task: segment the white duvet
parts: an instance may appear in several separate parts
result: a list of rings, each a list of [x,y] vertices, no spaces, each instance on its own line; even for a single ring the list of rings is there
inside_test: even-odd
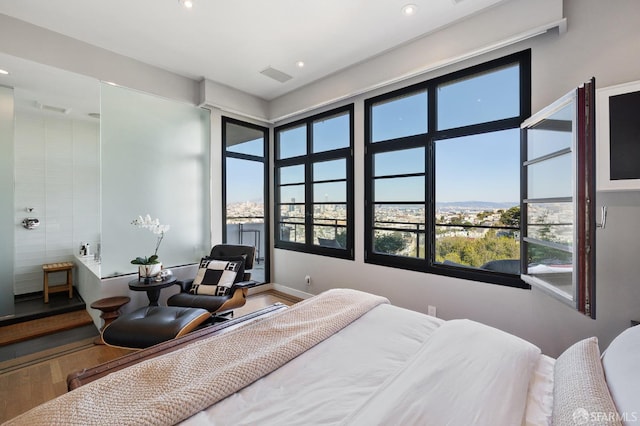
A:
[[[530,378],[538,362],[540,350],[528,342],[496,329],[468,320],[454,320],[446,323],[437,329],[406,365],[385,383],[358,409],[343,421],[343,425],[432,425],[436,426],[491,425],[518,425],[523,424]]]
[[[469,321],[444,321],[390,305],[380,305],[349,326],[267,376],[183,422],[187,425],[384,425],[523,425],[530,378],[540,358],[540,350],[527,342],[498,330]]]

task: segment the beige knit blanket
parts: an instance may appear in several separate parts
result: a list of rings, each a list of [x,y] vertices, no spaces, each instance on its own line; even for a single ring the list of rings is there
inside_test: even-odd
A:
[[[224,334],[199,341],[185,348],[113,373],[99,380],[87,384],[31,410],[9,421],[6,425],[174,425],[239,390],[278,368],[348,325],[379,304],[389,302],[384,298],[349,289],[335,289],[298,303],[290,308]]]

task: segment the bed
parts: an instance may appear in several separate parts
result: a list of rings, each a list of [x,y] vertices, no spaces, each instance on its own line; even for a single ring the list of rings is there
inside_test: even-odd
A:
[[[177,350],[132,365],[95,380],[9,421],[9,425],[70,424],[299,425],[519,425],[540,425],[619,424],[640,421],[640,382],[635,364],[640,350],[640,327],[629,329],[615,339],[602,357],[595,337],[576,343],[555,360],[542,354],[537,347],[515,336],[469,320],[445,321],[389,304],[384,298],[353,290],[334,289],[222,334],[198,340]]]

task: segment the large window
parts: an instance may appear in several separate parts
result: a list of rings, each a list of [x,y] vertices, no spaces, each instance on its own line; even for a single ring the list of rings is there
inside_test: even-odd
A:
[[[269,282],[269,227],[264,225],[269,223],[266,206],[268,182],[267,166],[268,138],[268,129],[258,126],[229,118],[223,116],[224,168],[224,225],[223,238],[226,243],[252,245],[257,250],[251,279],[261,282]]]
[[[527,287],[520,279],[520,210],[521,206],[520,161],[520,123],[530,115],[530,55],[527,51],[373,98],[365,101],[365,174],[366,262],[514,286]]]
[[[351,105],[275,128],[275,201],[276,247],[344,258],[353,259],[353,105]]]

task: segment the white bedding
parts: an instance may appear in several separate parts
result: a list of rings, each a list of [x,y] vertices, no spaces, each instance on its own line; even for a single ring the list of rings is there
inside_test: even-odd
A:
[[[415,312],[387,305],[380,305],[349,326],[290,362],[286,365],[215,405],[185,421],[183,425],[310,425],[337,424],[366,400],[387,378],[404,365],[428,337],[444,321]]]
[[[542,362],[537,347],[496,330],[499,339],[489,344],[486,336],[474,336],[480,326],[468,321],[461,322],[473,324],[471,335],[456,336],[442,333],[441,343],[426,344],[430,338],[445,322],[436,318],[390,305],[380,305],[349,326],[272,373],[185,421],[183,425],[264,425],[387,424],[451,424],[532,425],[545,424],[549,410],[549,359]],[[486,355],[477,355],[484,359],[480,372],[464,371],[458,382],[440,374],[460,361],[452,355],[470,348],[469,343],[490,350]],[[435,362],[420,357],[440,352],[439,366],[435,370],[427,368]],[[413,382],[414,387],[404,396],[394,388],[394,378],[400,389]],[[514,347],[517,351],[508,356],[501,355],[500,344]],[[455,400],[455,412],[452,418],[451,397]],[[473,357],[463,366],[473,368]],[[441,422],[447,416],[454,420],[448,423]],[[487,389],[493,386],[496,392],[490,394]],[[440,379],[440,385],[434,385],[433,379]],[[451,346],[444,353],[443,346]],[[526,398],[528,388],[531,398]],[[418,377],[418,371],[425,377]]]
[[[530,343],[506,333],[479,323],[467,320],[451,320],[439,327],[404,367],[343,422],[344,425],[364,426],[397,424],[402,425],[431,425],[435,426],[458,425],[518,425],[523,423],[530,376],[536,367],[541,351]]]

